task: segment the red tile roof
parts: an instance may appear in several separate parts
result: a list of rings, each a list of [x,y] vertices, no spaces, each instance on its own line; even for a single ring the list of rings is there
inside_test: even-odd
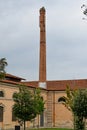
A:
[[[26,81],[28,82],[24,82],[22,83],[28,86],[31,86],[37,88],[38,86],[38,81]]]
[[[9,80],[0,80],[0,82],[5,83],[13,84],[15,85],[22,84],[20,82],[16,82]]]
[[[72,88],[70,89],[83,89],[87,88],[87,79],[79,79],[75,80],[66,80],[52,81],[46,81],[47,85],[47,88],[45,89],[52,91],[65,91],[67,85],[68,85]],[[39,84],[38,86],[39,81],[33,81],[29,82],[24,82],[26,85],[35,87],[39,87]]]
[[[56,80],[52,81],[46,81],[47,85],[47,88],[41,88],[49,91],[65,91],[67,85],[68,85],[72,88],[70,89],[83,89],[87,88],[87,79],[78,79],[76,80],[58,80],[54,81]],[[12,77],[13,78],[20,79],[20,81],[21,82],[16,82],[16,80],[12,81],[14,80],[10,80],[4,79],[6,80],[0,80],[0,82],[2,82],[12,84],[18,85],[19,84],[23,84],[29,87],[36,88],[40,87],[39,86],[39,81],[32,81],[22,82],[21,80],[24,79],[10,74],[6,74],[7,77]]]
[[[31,86],[33,85],[22,82],[17,82],[9,80],[0,80],[0,82],[5,83],[16,85],[18,86],[19,85],[25,85],[31,88],[36,88],[36,86]]]
[[[69,85],[71,89],[82,89],[87,88],[87,79],[80,79],[76,80],[67,80],[53,81],[47,81],[47,90],[50,90],[61,91],[65,90],[67,85]]]
[[[25,79],[14,75],[7,73],[6,73],[5,77],[15,78],[16,79],[25,80]]]

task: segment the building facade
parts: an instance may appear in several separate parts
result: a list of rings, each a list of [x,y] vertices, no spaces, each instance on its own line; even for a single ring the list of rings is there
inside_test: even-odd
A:
[[[66,85],[68,85],[72,88],[70,89],[79,89],[77,88],[83,89],[87,88],[87,79],[69,80],[47,81],[46,76],[46,29],[45,22],[46,18],[45,13],[46,12],[44,7],[43,6],[40,10],[39,24],[40,30],[40,51],[39,70],[39,81],[22,81],[25,80],[21,78],[10,74],[6,74],[5,79],[0,81],[0,128],[6,129],[13,128],[14,128],[15,125],[18,125],[18,122],[15,120],[12,109],[14,104],[13,99],[12,97],[14,93],[19,91],[18,86],[20,84],[25,84],[30,90],[34,90],[32,89],[39,87],[41,88],[41,94],[45,103],[45,109],[43,113],[37,117],[31,122],[27,122],[26,126],[29,127],[38,127],[38,125],[41,127],[68,127],[72,128],[73,126],[73,118],[72,113],[65,108],[59,101],[59,100],[61,97],[66,95],[65,91],[66,87]]]

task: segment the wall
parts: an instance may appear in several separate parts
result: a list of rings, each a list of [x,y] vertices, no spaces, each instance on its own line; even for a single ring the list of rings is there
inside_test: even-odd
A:
[[[73,122],[72,124],[73,119],[72,117],[72,113],[65,108],[65,106],[64,106],[60,103],[58,101],[59,98],[65,95],[65,92],[63,91],[49,91],[42,89],[41,92],[41,97],[42,95],[44,102],[45,100],[45,109],[43,114],[44,116],[44,120],[43,118],[44,122],[43,121],[44,125],[43,127],[71,127],[69,128],[73,127]],[[12,107],[14,103],[12,97],[12,96],[14,92],[18,92],[18,87],[16,85],[12,85],[4,83],[0,83],[0,90],[4,91],[5,96],[4,97],[0,97],[0,104],[3,105],[4,109],[4,115],[3,122],[0,122],[0,128],[5,128],[3,129],[11,128],[15,128],[13,127],[19,123],[15,122],[12,122]],[[32,122],[28,122],[26,123],[27,127],[37,127],[39,125],[40,127],[40,118],[41,120],[40,116],[37,116]],[[28,89],[32,90],[31,88]]]
[[[72,128],[73,126],[72,120],[73,122],[72,114],[62,103],[58,102],[58,99],[61,97],[66,95],[65,92],[59,91],[60,92],[56,91],[55,94],[55,126],[61,127],[65,128],[63,127],[68,127]]]
[[[12,99],[12,97],[13,93],[18,91],[18,87],[14,85],[4,84],[5,83],[0,83],[0,91],[3,91],[4,93],[4,97],[0,97],[0,103],[4,108],[3,117],[3,121],[4,122],[0,123],[0,128],[7,128],[11,127],[17,123],[12,122],[12,107],[14,103]]]
[[[48,91],[47,96],[48,97],[47,100],[48,98],[47,103],[47,127],[57,127],[62,128],[60,127],[66,128],[64,127],[68,128],[72,128],[73,126],[73,119],[72,114],[62,103],[58,102],[58,99],[61,97],[66,95],[65,92],[61,91]]]

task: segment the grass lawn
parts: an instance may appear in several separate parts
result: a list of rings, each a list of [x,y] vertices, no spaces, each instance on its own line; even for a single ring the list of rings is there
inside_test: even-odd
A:
[[[63,128],[39,128],[39,129],[40,130],[71,130],[73,129]],[[30,129],[31,130],[38,130],[38,129]]]

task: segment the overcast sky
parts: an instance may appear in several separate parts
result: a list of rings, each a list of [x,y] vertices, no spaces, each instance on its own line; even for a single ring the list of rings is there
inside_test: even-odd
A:
[[[47,49],[47,79],[50,80],[54,80],[75,79],[87,79],[87,21],[81,19],[84,17],[81,8],[82,4],[86,4],[87,6],[87,0],[0,0],[0,58],[4,57],[7,59],[8,65],[6,68],[6,71],[11,74],[21,77],[22,77],[30,81],[31,80],[38,80],[39,74],[39,41],[40,37],[39,32],[39,9],[43,6],[45,7],[46,11],[46,39]]]

